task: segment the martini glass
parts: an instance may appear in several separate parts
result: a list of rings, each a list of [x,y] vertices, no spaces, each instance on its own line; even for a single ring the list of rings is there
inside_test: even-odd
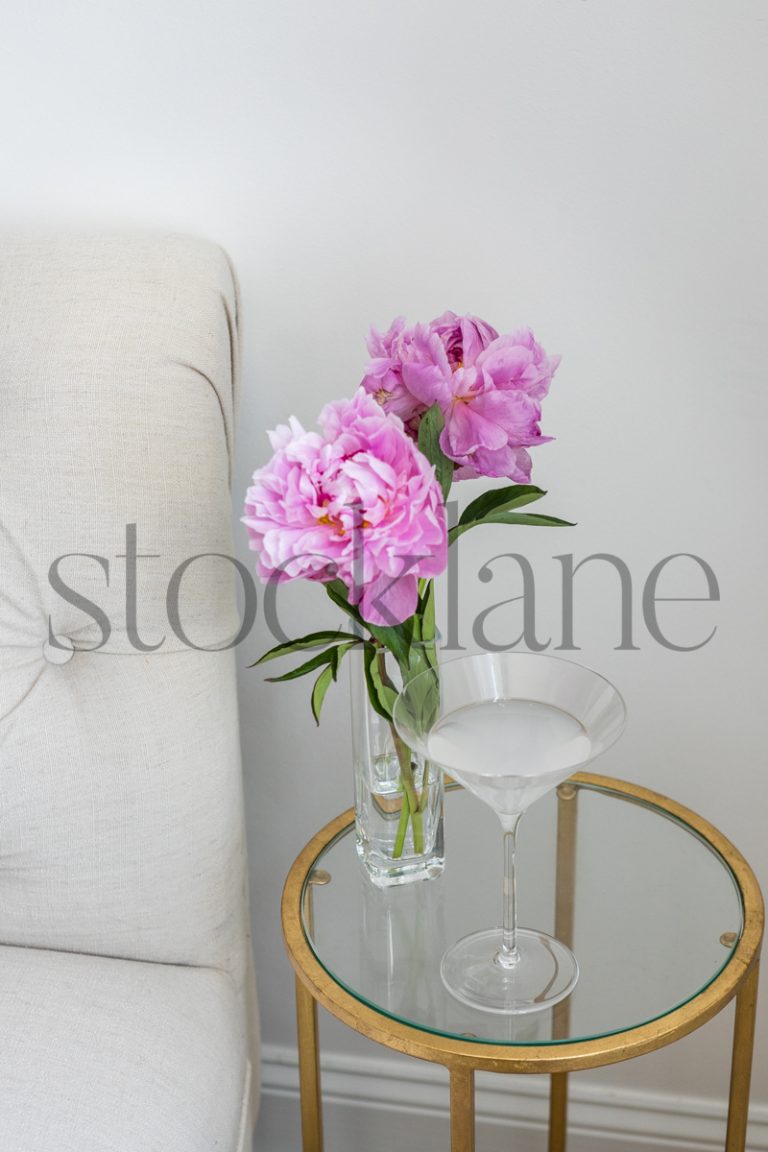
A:
[[[578,963],[568,947],[541,931],[517,927],[515,872],[516,832],[522,815],[530,805],[611,746],[622,732],[626,713],[621,695],[606,679],[581,665],[551,656],[504,652],[473,655],[452,660],[413,678],[398,696],[393,713],[395,727],[408,746],[435,762],[498,814],[504,834],[503,926],[473,933],[449,947],[441,961],[441,978],[448,991],[465,1004],[488,1011],[517,1014],[549,1008],[570,994],[578,978]]]

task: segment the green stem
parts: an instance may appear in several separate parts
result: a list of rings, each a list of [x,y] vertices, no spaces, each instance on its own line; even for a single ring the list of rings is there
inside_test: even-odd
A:
[[[417,669],[417,673],[429,669],[437,670],[437,656],[434,638],[430,637],[430,639],[422,641],[421,650],[423,656],[424,666]],[[418,801],[418,813],[423,814],[427,807],[430,789],[430,764],[425,760],[422,781],[421,794]],[[420,582],[426,587],[427,581]],[[423,592],[421,586],[419,591]]]
[[[404,792],[403,797],[399,822],[396,834],[395,842],[393,850],[393,858],[397,859],[402,856],[408,824],[410,819],[410,808],[407,796]]]
[[[399,829],[393,854],[397,859],[402,853],[409,816],[413,826],[413,847],[415,855],[424,852],[424,842],[422,812],[419,798],[414,784],[410,750],[400,738],[393,725],[390,725],[393,741],[399,761],[401,782],[404,792],[403,809],[401,813],[401,825],[404,824],[402,838]]]
[[[402,857],[409,821],[413,829],[413,853],[420,856],[424,851],[424,835],[423,816],[428,794],[428,785],[425,765],[425,781],[421,796],[417,792],[414,781],[410,750],[400,737],[392,723],[390,729],[400,768],[400,780],[404,794],[399,823],[393,848],[393,859]],[[386,652],[381,648],[377,654],[378,669],[381,682],[394,689],[394,685],[386,670]]]
[[[430,785],[430,766],[428,761],[425,761],[423,774],[421,795],[419,801],[419,810],[422,814],[426,809],[429,797]]]

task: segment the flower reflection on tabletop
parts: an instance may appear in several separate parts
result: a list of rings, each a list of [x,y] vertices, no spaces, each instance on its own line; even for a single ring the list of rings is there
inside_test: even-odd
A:
[[[527,449],[548,440],[540,431],[541,406],[560,358],[547,356],[528,328],[502,335],[480,318],[447,312],[428,324],[409,325],[399,317],[383,335],[372,328],[368,342],[370,356],[360,387],[351,398],[326,405],[319,417],[320,431],[307,432],[295,418],[269,434],[274,456],[255,473],[246,498],[244,519],[262,580],[281,582],[304,579],[322,583],[330,599],[353,621],[350,630],[321,631],[275,646],[258,663],[314,648],[320,650],[277,681],[318,672],[310,701],[316,722],[326,693],[348,651],[361,653],[368,699],[390,742],[397,798],[374,808],[397,816],[385,857],[395,862],[429,853],[425,824],[435,771],[414,758],[390,726],[397,689],[424,670],[437,668],[433,578],[446,569],[448,544],[471,528],[483,524],[561,526],[565,521],[517,510],[546,494],[530,483],[531,459]],[[507,478],[513,485],[488,490],[470,502],[453,528],[447,530],[445,504],[454,479]],[[412,874],[396,867],[389,882],[398,883]],[[378,776],[388,752],[376,753]],[[359,828],[366,855],[371,837]],[[358,795],[358,819],[365,808]]]

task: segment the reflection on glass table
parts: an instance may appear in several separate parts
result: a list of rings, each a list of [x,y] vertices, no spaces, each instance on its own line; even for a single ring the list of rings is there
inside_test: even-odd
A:
[[[557,1030],[564,1014],[552,1010],[520,1018],[492,1015],[461,1004],[442,986],[439,969],[442,954],[453,941],[502,918],[497,877],[501,849],[493,815],[459,790],[446,803],[447,866],[441,878],[393,890],[379,890],[369,883],[358,866],[352,834],[344,834],[318,859],[317,866],[329,874],[330,882],[314,889],[313,950],[327,971],[359,999],[405,1023],[458,1037],[470,1035],[492,1043],[540,1043],[596,1037],[646,1023],[682,1004],[710,982],[727,961],[743,924],[741,902],[732,874],[709,846],[682,826],[641,805],[619,800],[603,791],[567,786],[577,807],[573,872],[567,879],[573,886],[572,933],[568,942],[578,958],[581,977],[570,997],[568,1033]],[[519,833],[520,924],[534,924],[560,937],[563,925],[555,925],[556,895],[557,798],[553,793],[531,808]]]

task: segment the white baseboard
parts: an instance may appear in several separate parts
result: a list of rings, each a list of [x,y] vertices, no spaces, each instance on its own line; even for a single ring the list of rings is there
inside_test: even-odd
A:
[[[385,1056],[352,1056],[330,1052],[321,1057],[324,1112],[328,1152],[391,1152],[392,1148],[411,1147],[423,1152],[441,1152],[448,1147],[448,1107],[447,1072],[436,1065]],[[574,1075],[569,1086],[569,1152],[713,1152],[724,1148],[726,1102],[709,1098],[605,1088],[583,1083]],[[477,1077],[476,1110],[478,1146],[486,1152],[542,1152],[546,1127],[548,1084],[546,1079],[483,1074]],[[297,1057],[295,1049],[265,1044],[263,1055],[262,1103],[255,1147],[258,1152],[296,1152],[300,1149]],[[768,1107],[761,1105],[750,1108],[748,1152],[768,1152]]]

